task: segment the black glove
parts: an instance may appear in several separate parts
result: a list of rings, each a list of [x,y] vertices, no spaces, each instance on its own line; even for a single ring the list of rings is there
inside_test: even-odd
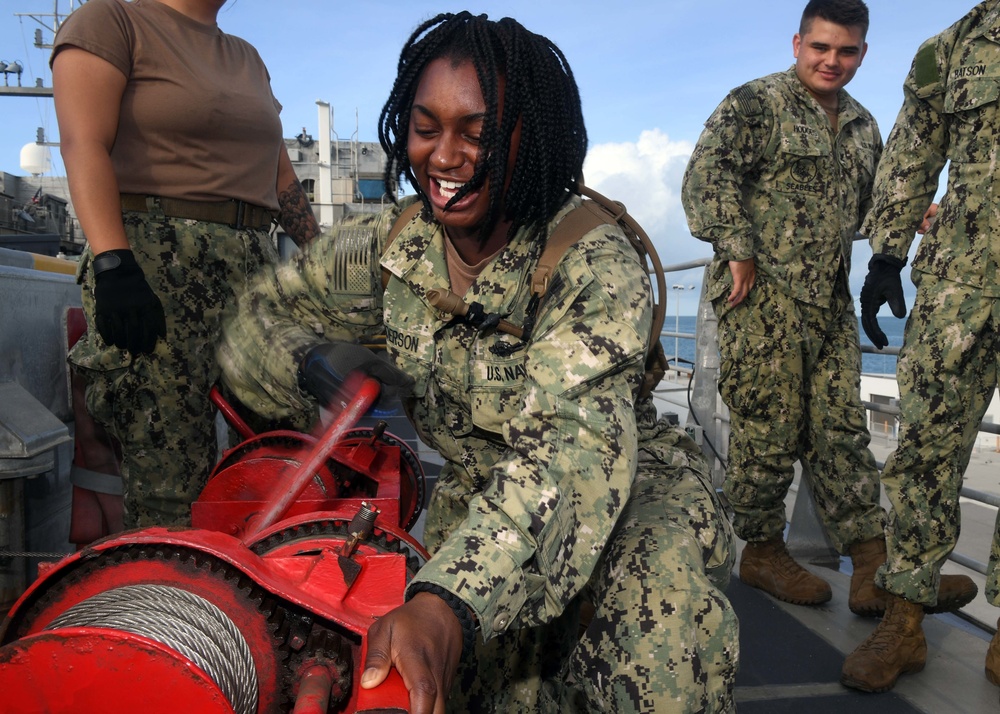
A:
[[[116,249],[102,252],[95,257],[92,265],[95,278],[95,325],[104,342],[135,354],[152,353],[158,338],[166,338],[166,326],[163,308],[160,300],[150,287],[131,250],[127,249]]]
[[[906,314],[906,307],[902,287],[900,274],[907,261],[883,254],[876,254],[869,260],[869,270],[860,294],[862,325],[865,333],[876,348],[881,349],[888,345],[888,340],[878,324],[877,314],[882,304],[888,303],[894,316],[902,319]]]
[[[386,414],[392,413],[394,399],[408,396],[413,386],[412,378],[387,360],[381,358],[363,345],[339,341],[322,343],[310,349],[302,359],[299,369],[299,380],[302,387],[319,401],[322,406],[343,406],[352,398],[360,383],[359,377],[369,376],[378,380],[381,385],[380,396],[372,412]]]

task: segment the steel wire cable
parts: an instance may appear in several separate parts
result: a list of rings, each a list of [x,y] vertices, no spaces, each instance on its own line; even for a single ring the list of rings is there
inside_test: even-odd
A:
[[[69,608],[50,623],[45,630],[73,627],[101,627],[120,630],[143,636],[170,647],[195,663],[217,684],[237,714],[253,714],[256,710],[258,691],[256,672],[248,644],[236,626],[218,607],[198,595],[174,587],[145,584],[120,587],[96,595]]]

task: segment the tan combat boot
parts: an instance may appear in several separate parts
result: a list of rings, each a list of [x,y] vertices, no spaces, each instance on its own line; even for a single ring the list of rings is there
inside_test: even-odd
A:
[[[956,611],[973,600],[978,593],[978,587],[972,579],[964,575],[941,575],[938,593],[938,603],[933,606],[925,606],[925,611],[932,614]]]
[[[924,606],[890,594],[885,615],[871,635],[846,658],[842,670],[841,683],[845,686],[868,692],[882,692],[892,688],[900,674],[921,671],[925,666],[927,654],[926,641],[921,626],[924,615]]]
[[[852,612],[860,616],[867,617],[881,616],[885,611],[889,594],[875,584],[874,577],[878,568],[885,563],[887,554],[884,535],[862,542],[853,544],[849,550],[853,568],[853,572],[850,583],[849,607]]]
[[[883,536],[852,545],[850,551],[853,567],[853,572],[850,585],[849,606],[850,610],[860,616],[870,617],[881,616],[885,610],[888,593],[874,583],[875,572],[885,561],[887,556],[885,540]],[[938,603],[933,606],[924,606],[925,612],[933,614],[956,611],[973,600],[978,593],[978,587],[972,579],[964,575],[941,575],[938,593]]]
[[[795,604],[808,605],[817,605],[829,601],[832,596],[832,591],[828,583],[808,571],[791,558],[784,542],[780,537],[768,541],[747,543],[742,553],[740,564],[739,577],[743,583],[762,590],[781,600]]]
[[[998,632],[993,636],[988,649],[985,662],[985,670],[987,679],[994,685],[1000,685],[1000,620],[998,620]]]

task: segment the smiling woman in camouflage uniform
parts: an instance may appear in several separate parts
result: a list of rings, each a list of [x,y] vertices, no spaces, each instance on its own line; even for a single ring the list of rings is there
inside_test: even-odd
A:
[[[400,207],[335,229],[293,263],[272,271],[245,295],[219,356],[228,382],[247,405],[269,416],[294,414],[332,396],[331,381],[359,367],[392,387],[411,382],[404,404],[422,439],[439,451],[445,461],[429,509],[424,540],[433,556],[408,588],[407,603],[380,620],[372,630],[362,687],[377,686],[394,665],[410,689],[412,711],[733,711],[732,687],[738,648],[735,617],[722,591],[731,567],[730,537],[699,451],[683,432],[656,421],[651,399],[637,400],[651,322],[650,286],[639,259],[616,226],[603,226],[582,236],[566,251],[541,302],[531,299],[530,279],[548,235],[580,199],[571,192],[581,175],[587,138],[575,81],[559,48],[508,18],[497,22],[465,13],[440,15],[419,27],[402,50],[397,80],[380,119],[380,138],[393,163],[387,182],[406,174],[423,206],[387,248],[384,243]],[[447,289],[481,309],[482,322],[458,319],[433,307],[428,291]],[[355,343],[383,334],[393,366],[376,360]],[[593,602],[594,615],[581,639],[578,624],[581,601]],[[524,328],[520,338],[495,328],[497,317]]]

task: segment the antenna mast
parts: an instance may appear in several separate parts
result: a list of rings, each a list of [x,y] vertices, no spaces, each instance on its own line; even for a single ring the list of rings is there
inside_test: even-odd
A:
[[[59,0],[53,0],[53,13],[13,13],[18,17],[29,17],[42,27],[35,29],[34,38],[34,47],[41,49],[51,49],[54,36],[64,19],[86,0],[69,0],[69,10],[65,13],[59,13]],[[52,87],[44,87],[42,78],[36,78],[34,87],[27,87],[21,86],[21,75],[23,71],[23,66],[20,62],[12,60],[8,62],[0,59],[0,71],[4,78],[4,86],[0,87],[0,96],[17,96],[52,97]],[[10,86],[11,76],[16,76],[17,86]]]

